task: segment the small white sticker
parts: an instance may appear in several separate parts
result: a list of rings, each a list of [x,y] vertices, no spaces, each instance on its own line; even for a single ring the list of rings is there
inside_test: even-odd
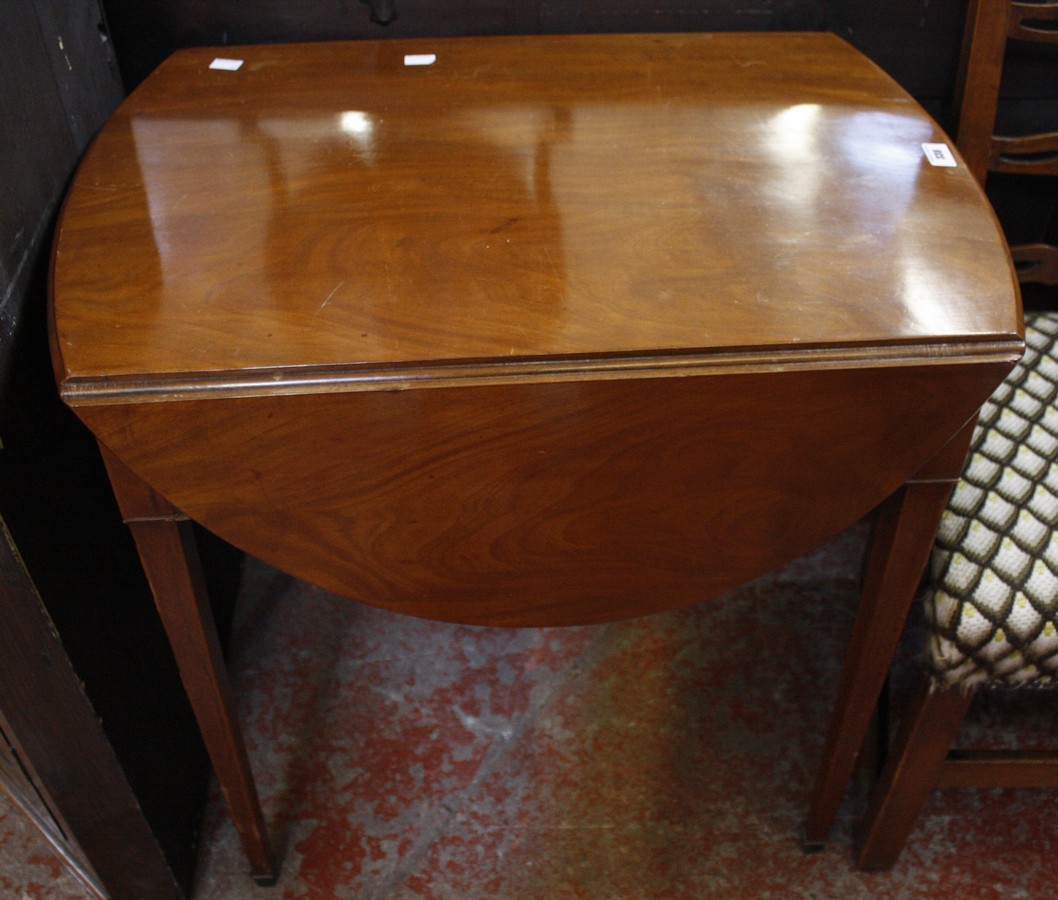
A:
[[[209,65],[210,69],[230,71],[237,71],[243,64],[243,60],[239,59],[215,58]]]
[[[432,65],[436,60],[436,54],[408,54],[404,56],[404,64],[407,66],[425,66]]]
[[[943,167],[957,167],[957,162],[949,146],[943,143],[923,143],[922,148],[930,164],[934,166]]]

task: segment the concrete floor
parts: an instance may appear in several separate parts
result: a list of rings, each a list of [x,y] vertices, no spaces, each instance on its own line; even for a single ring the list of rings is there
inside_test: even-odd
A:
[[[267,819],[283,864],[278,886],[263,890],[249,881],[227,814],[215,797],[205,820],[194,900],[261,898],[506,898],[510,899],[739,897],[1050,898],[1058,894],[1053,806],[1058,794],[1048,791],[951,791],[935,795],[900,862],[891,873],[859,873],[850,864],[852,825],[863,806],[863,779],[849,794],[830,845],[822,855],[803,855],[797,837],[855,607],[857,574],[866,530],[861,524],[816,553],[723,598],[660,616],[606,626],[562,629],[485,629],[417,621],[343,601],[253,562],[247,570],[232,657],[240,704]],[[85,895],[7,809],[0,807],[0,893],[5,897],[80,898]],[[1017,727],[1058,739],[1049,703]],[[986,725],[1000,713],[986,703],[980,716]]]

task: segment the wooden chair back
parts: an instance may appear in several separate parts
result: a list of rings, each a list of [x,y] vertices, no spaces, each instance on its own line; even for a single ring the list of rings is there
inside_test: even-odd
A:
[[[1058,3],[1029,3],[1006,0],[971,0],[964,37],[955,101],[958,118],[956,142],[969,168],[983,185],[989,172],[1058,176],[1058,132],[1039,133],[1014,137],[994,134],[1003,70],[1009,40],[1058,45]],[[1058,247],[1043,242],[1010,247],[1020,281],[1058,286]]]

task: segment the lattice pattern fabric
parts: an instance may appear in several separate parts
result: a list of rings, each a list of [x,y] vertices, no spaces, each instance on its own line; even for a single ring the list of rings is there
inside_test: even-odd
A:
[[[1026,317],[1026,355],[982,409],[965,468],[942,519],[930,565],[931,586],[926,598],[926,615],[929,631],[927,662],[935,681],[942,686],[999,682],[1019,685],[1058,682],[1058,395],[1058,313]]]

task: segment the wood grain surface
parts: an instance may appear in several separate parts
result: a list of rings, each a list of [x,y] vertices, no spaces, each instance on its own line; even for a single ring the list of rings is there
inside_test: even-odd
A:
[[[1008,255],[983,195],[965,166],[931,167],[920,144],[947,139],[899,87],[835,36],[771,34],[474,39],[260,47],[178,53],[132,95],[87,157],[68,198],[53,266],[53,348],[61,391],[104,444],[155,492],[228,540],[291,573],[360,600],[439,619],[518,625],[602,621],[680,606],[737,585],[808,550],[863,515],[916,473],[970,418],[1021,352],[1020,307]],[[210,70],[215,55],[243,58],[237,72]],[[432,65],[405,66],[406,54],[434,54]]]
[[[974,413],[1007,367],[994,365],[790,372],[278,396],[83,407],[80,412],[99,437],[155,488],[215,532],[274,565],[345,596],[428,618],[503,625],[573,624],[625,618],[696,602],[738,585],[821,544],[886,498]]]
[[[819,34],[726,34],[472,39],[346,43],[181,51],[135,92],[95,143],[70,192],[55,255],[56,341],[60,378],[72,400],[159,389],[180,375],[228,388],[294,379],[308,366],[324,379],[351,382],[415,368],[531,361],[539,368],[566,362],[738,350],[799,349],[926,345],[933,356],[940,341],[1016,340],[1018,325],[1005,250],[976,185],[964,169],[928,166],[920,144],[946,138],[897,84],[837,37]],[[209,69],[217,55],[242,58],[238,72]],[[432,66],[406,66],[406,54],[434,54]]]

